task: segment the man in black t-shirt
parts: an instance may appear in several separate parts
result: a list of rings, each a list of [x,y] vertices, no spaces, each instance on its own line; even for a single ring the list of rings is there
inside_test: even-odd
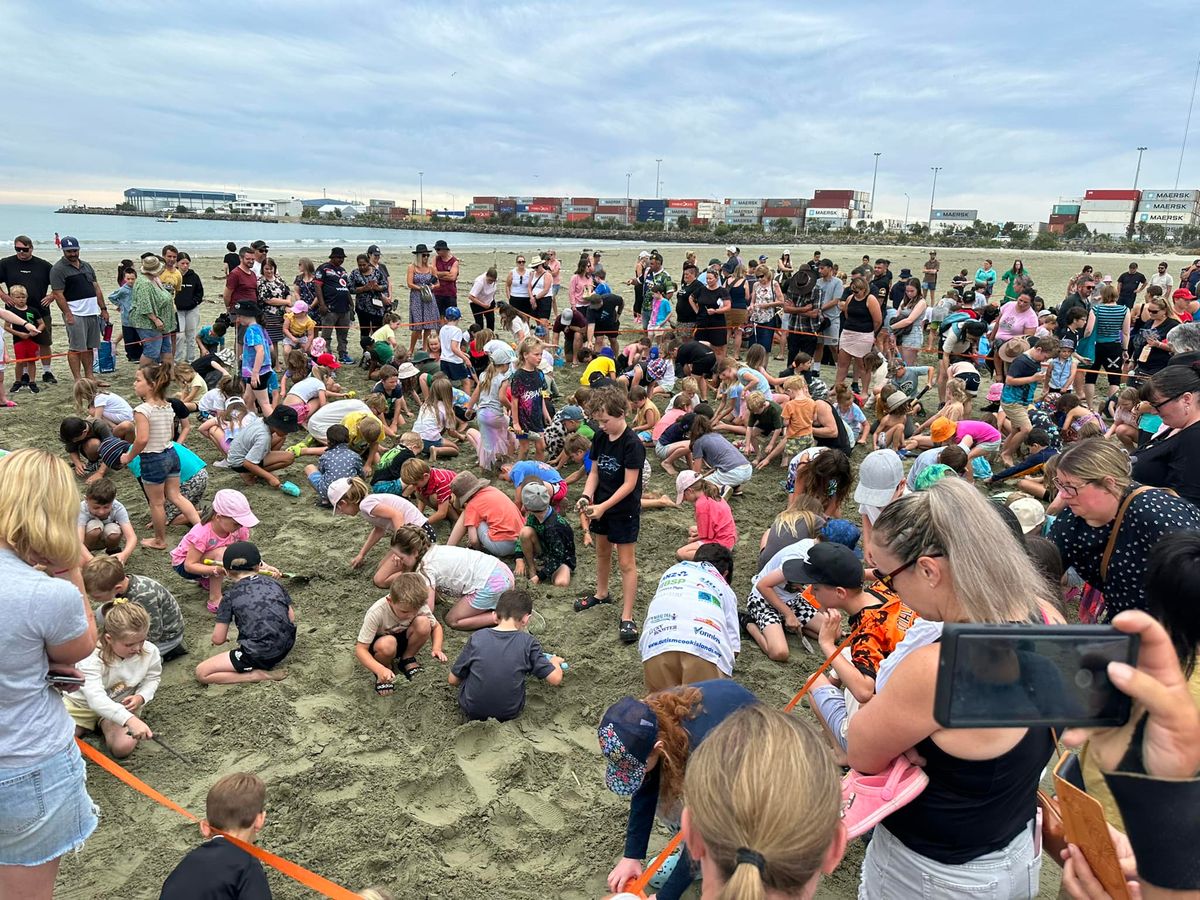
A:
[[[14,255],[0,259],[0,301],[11,303],[11,296],[8,292],[17,285],[25,287],[28,295],[28,306],[38,314],[44,326],[43,330],[36,340],[42,353],[42,382],[57,383],[50,366],[50,350],[52,343],[51,297],[49,292],[51,263],[33,255],[34,244],[30,238],[20,234],[14,240]]]
[[[317,302],[322,310],[322,336],[332,352],[331,333],[336,330],[339,360],[343,364],[354,362],[348,354],[348,334],[353,318],[349,277],[342,265],[345,259],[345,250],[339,246],[331,249],[329,260],[316,268],[315,279]]]
[[[619,351],[618,341],[619,319],[624,307],[623,296],[616,294],[593,294],[589,298],[589,302],[585,314],[588,325],[587,330],[587,343],[598,350],[597,337],[602,343],[606,338],[611,345],[615,356]]]
[[[1138,295],[1145,287],[1147,283],[1146,277],[1138,271],[1138,266],[1137,262],[1131,262],[1127,272],[1118,277],[1119,295],[1119,302],[1128,309],[1132,309]]]

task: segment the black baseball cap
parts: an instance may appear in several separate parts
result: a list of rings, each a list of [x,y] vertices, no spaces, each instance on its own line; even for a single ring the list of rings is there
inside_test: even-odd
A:
[[[257,240],[251,243],[251,248],[257,251],[262,251],[269,250],[269,245],[265,241],[261,240]]]
[[[368,247],[367,251],[367,255],[381,255],[380,246],[372,244]]]
[[[797,584],[817,584],[848,588],[861,588],[863,581],[863,565],[854,552],[844,545],[835,543],[817,543],[809,549],[806,557],[790,559],[781,564],[784,575],[789,582]]]
[[[227,571],[257,571],[261,564],[261,553],[254,543],[246,541],[240,541],[229,545],[223,554],[222,565]]]

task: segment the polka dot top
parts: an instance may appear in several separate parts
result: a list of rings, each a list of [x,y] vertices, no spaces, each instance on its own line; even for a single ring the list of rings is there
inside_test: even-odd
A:
[[[1132,500],[1126,512],[1107,568],[1108,578],[1105,582],[1100,575],[1100,563],[1112,530],[1113,522],[1094,528],[1067,508],[1058,516],[1049,535],[1059,549],[1065,567],[1073,567],[1084,580],[1101,591],[1105,599],[1103,621],[1107,623],[1117,613],[1131,609],[1147,610],[1144,581],[1149,552],[1161,536],[1175,531],[1200,529],[1200,511],[1189,502],[1160,490],[1145,491]]]

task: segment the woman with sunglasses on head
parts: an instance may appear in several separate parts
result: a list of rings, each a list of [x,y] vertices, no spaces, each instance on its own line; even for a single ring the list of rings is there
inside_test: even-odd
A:
[[[410,292],[409,320],[411,330],[409,356],[415,352],[418,339],[422,341],[424,350],[428,351],[431,336],[436,335],[440,327],[441,319],[437,303],[432,293],[432,288],[437,282],[437,274],[430,260],[432,254],[426,244],[422,243],[417,245],[413,253],[415,260],[407,267],[406,282]]]
[[[1131,458],[1133,479],[1142,484],[1173,489],[1184,499],[1200,507],[1200,472],[1195,463],[1200,457],[1200,417],[1200,362],[1189,365],[1168,365],[1152,376],[1142,390],[1142,399],[1150,404],[1163,422],[1163,429],[1146,444],[1136,450]]]
[[[1049,728],[944,729],[932,718],[940,650],[940,631],[924,628],[916,646],[879,673],[876,696],[849,720],[848,761],[860,773],[884,772],[895,758],[914,750],[921,758],[930,783],[913,801],[888,815],[876,828],[862,865],[859,898],[927,897],[932,886],[940,896],[973,896],[985,891],[992,898],[1027,898],[1037,896],[1041,857],[1036,828],[1036,792],[1041,773],[1052,752],[1053,739]],[[868,547],[880,580],[928,623],[1034,624],[1042,621],[1038,601],[1053,592],[999,514],[970,484],[952,477],[890,503],[875,521]]]
[[[1117,444],[1100,438],[1089,438],[1075,444],[1058,456],[1055,488],[1066,508],[1057,517],[1048,537],[1059,547],[1064,567],[1073,567],[1083,580],[1103,594],[1104,602],[1096,617],[1105,624],[1118,613],[1128,609],[1147,609],[1145,578],[1149,551],[1163,534],[1184,530],[1200,530],[1200,511],[1191,502],[1162,490],[1148,489],[1134,480],[1130,459]],[[1200,400],[1193,393],[1161,405],[1167,415],[1178,404],[1181,417]],[[1167,471],[1164,465],[1156,461],[1141,462],[1139,452],[1139,468]],[[1200,391],[1200,376],[1194,378],[1192,391]],[[1118,530],[1110,552],[1109,544],[1114,528]]]

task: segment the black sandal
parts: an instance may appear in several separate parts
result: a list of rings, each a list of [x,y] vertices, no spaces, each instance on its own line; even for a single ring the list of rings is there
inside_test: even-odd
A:
[[[750,635],[749,626],[754,620],[752,616],[746,610],[739,610],[737,615],[740,628],[745,634]]]
[[[622,642],[628,644],[637,642],[639,637],[639,631],[635,623],[631,620],[621,620],[619,627],[619,637]]]
[[[386,681],[378,678],[375,687],[375,692],[379,695],[389,695],[394,692],[395,686],[394,681]]]
[[[407,657],[400,660],[401,673],[408,681],[412,681],[416,674],[421,671],[422,667],[415,657]]]
[[[600,598],[593,595],[588,596],[579,598],[574,601],[574,610],[577,612],[588,610],[602,604],[612,604],[611,596],[607,596]]]

